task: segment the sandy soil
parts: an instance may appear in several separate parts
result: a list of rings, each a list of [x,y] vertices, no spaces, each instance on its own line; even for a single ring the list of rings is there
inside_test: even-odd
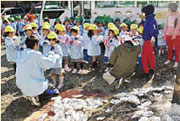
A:
[[[111,95],[124,91],[128,91],[126,92],[132,91],[133,88],[150,87],[150,86],[155,87],[163,86],[164,85],[173,87],[174,77],[175,73],[176,75],[176,70],[172,67],[173,63],[166,66],[164,65],[163,64],[166,59],[166,56],[160,56],[162,57],[157,56],[156,59],[156,73],[154,78],[152,82],[144,78],[143,77],[143,73],[142,69],[137,66],[136,70],[136,74],[130,79],[129,78],[130,83],[128,84],[124,84],[120,89],[116,90],[113,85],[109,86],[108,83],[103,80],[102,76],[106,67],[102,62],[101,60],[99,63],[99,68],[95,71],[90,72],[84,75],[78,75],[70,73],[66,73],[65,76],[65,85],[61,92],[72,89],[76,90],[80,89],[86,92],[91,93],[98,93],[102,94]],[[22,121],[26,118],[30,116],[32,113],[43,110],[42,106],[43,107],[46,106],[47,102],[49,101],[48,99],[44,100],[43,105],[40,107],[36,107],[31,105],[31,102],[23,98],[23,96],[19,89],[16,87],[15,80],[15,73],[14,73],[12,65],[9,64],[6,59],[4,46],[2,46],[1,49],[1,104],[1,117],[2,121]],[[114,119],[121,121],[123,119],[127,121],[123,116],[119,114],[115,113],[113,114],[108,114],[109,116],[108,121],[110,121]],[[101,115],[102,111],[95,113],[94,117],[90,118],[90,121],[94,121],[96,116],[97,115]],[[166,101],[167,105],[169,105],[172,95],[173,94],[169,94]],[[85,68],[87,71],[90,66],[86,64]],[[46,73],[47,78],[50,80],[48,73]],[[159,102],[158,106],[159,106],[163,103]],[[99,60],[103,59],[99,58]]]

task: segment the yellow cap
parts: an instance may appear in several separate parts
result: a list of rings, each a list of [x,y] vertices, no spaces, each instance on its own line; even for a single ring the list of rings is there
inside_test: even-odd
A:
[[[9,25],[5,28],[5,32],[14,32],[14,29]]]
[[[59,30],[60,26],[60,24],[56,24],[54,28],[57,30]]]
[[[37,28],[37,24],[33,22],[31,23],[30,24],[32,28]]]
[[[119,33],[119,29],[118,31],[117,27],[113,27],[115,28],[111,28],[109,29],[113,31],[115,35],[118,35]]]
[[[50,30],[50,27],[46,24],[45,23],[42,27],[42,29],[46,29]]]
[[[137,29],[138,28],[137,24],[131,24],[130,29]]]
[[[108,29],[116,27],[113,23],[108,23]]]
[[[48,39],[58,39],[58,37],[56,33],[54,32],[50,32],[48,35]]]
[[[141,35],[143,32],[144,27],[142,25],[141,27],[139,27],[138,31]]]
[[[29,24],[25,26],[24,29],[25,30],[32,30],[32,28],[30,24]]]
[[[89,30],[97,30],[97,26],[95,24],[91,24],[89,27]]]
[[[84,23],[84,26],[83,24],[84,29],[90,26],[90,24],[88,23]]]
[[[55,27],[55,29],[61,31],[65,31],[66,30],[64,25],[60,24],[56,24]]]
[[[43,26],[48,25],[50,29],[50,27],[51,27],[49,23],[47,22],[45,22],[41,25]]]
[[[127,27],[127,24],[123,23],[121,23],[120,27]]]
[[[75,26],[73,27],[72,28],[72,29],[77,30],[79,33],[79,27]]]

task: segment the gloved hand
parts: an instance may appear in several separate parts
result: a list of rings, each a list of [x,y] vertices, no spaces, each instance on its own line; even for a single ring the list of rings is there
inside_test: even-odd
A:
[[[156,41],[154,37],[152,37],[151,40],[151,44],[154,45],[155,41]]]

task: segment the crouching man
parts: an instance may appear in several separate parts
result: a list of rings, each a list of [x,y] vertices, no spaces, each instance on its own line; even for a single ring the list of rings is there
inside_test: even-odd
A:
[[[34,36],[30,36],[32,37],[28,37],[25,44],[26,44],[27,48],[26,48],[21,52],[20,56],[17,57],[15,61],[17,63],[16,78],[16,84],[19,89],[20,89],[24,96],[30,97],[31,100],[34,105],[39,106],[40,106],[40,104],[38,96],[42,94],[47,90],[48,86],[48,81],[49,80],[45,79],[43,70],[53,68],[55,64],[57,56],[52,52],[49,52],[47,57],[46,57],[40,53],[42,52],[36,51],[38,50],[38,46],[39,40]]]
[[[127,35],[126,35],[122,37],[122,40],[123,44],[118,46],[114,50],[111,54],[109,61],[112,66],[112,67],[109,72],[104,73],[103,78],[111,85],[116,79],[119,83],[117,87],[118,89],[122,82],[122,80],[126,79],[126,78],[131,76],[134,72],[136,67],[136,63],[141,49],[139,43],[132,40],[132,38]]]

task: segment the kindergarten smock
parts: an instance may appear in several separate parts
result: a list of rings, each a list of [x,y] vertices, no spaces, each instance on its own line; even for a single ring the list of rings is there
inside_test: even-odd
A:
[[[83,58],[83,50],[84,42],[82,36],[78,35],[77,37],[72,36],[71,35],[70,40],[72,43],[70,46],[70,57],[73,59],[79,59]],[[81,44],[77,45],[76,45],[76,41],[77,41]]]
[[[101,53],[101,49],[99,43],[100,45],[100,41],[97,40],[97,35],[93,35],[92,38],[89,38],[88,36],[89,41],[88,46],[88,55],[91,56],[99,56]]]
[[[107,45],[105,45],[105,52],[104,56],[106,57],[110,57],[111,54],[115,47],[119,46],[120,43],[119,42],[116,38],[107,37],[106,39],[109,39],[107,41]]]
[[[19,46],[14,45],[15,39],[18,37],[14,36],[13,38],[7,37],[5,39],[6,55],[7,61],[10,62],[14,62],[14,59],[17,57],[18,51]]]

